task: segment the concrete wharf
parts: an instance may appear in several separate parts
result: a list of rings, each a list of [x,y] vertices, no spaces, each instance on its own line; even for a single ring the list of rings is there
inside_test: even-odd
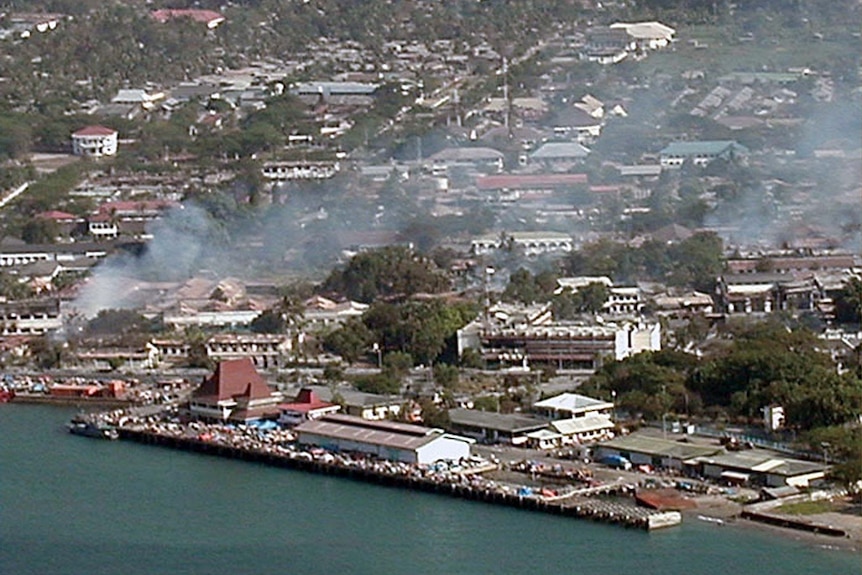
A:
[[[254,462],[262,464],[348,478],[375,484],[409,489],[564,516],[589,519],[639,529],[650,530],[678,525],[682,522],[680,512],[661,512],[615,502],[579,496],[560,501],[535,495],[523,495],[504,487],[471,482],[469,475],[455,474],[459,479],[453,479],[442,476],[425,476],[415,473],[406,473],[395,468],[389,471],[364,466],[341,463],[331,458],[315,458],[304,452],[281,452],[270,447],[238,446],[202,439],[196,436],[178,435],[156,431],[143,426],[127,425],[118,428],[120,438],[141,443]]]

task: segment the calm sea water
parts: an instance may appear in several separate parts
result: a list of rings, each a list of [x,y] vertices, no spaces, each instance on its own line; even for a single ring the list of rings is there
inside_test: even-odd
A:
[[[613,574],[804,574],[835,575],[860,573],[861,562],[855,554],[826,550],[749,529],[691,521],[678,528],[651,533],[422,494],[131,443],[93,440],[69,435],[63,427],[73,411],[40,406],[0,405],[0,575],[39,574],[316,574],[546,574],[568,573]]]

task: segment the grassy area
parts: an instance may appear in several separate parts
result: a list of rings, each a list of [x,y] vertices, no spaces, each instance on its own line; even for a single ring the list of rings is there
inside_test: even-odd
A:
[[[844,31],[838,31],[819,40],[809,33],[794,33],[784,30],[761,31],[747,38],[742,31],[735,33],[722,27],[704,25],[681,27],[677,34],[678,41],[673,50],[656,51],[638,65],[646,77],[658,72],[676,75],[684,70],[697,69],[708,70],[716,76],[733,71],[743,71],[762,70],[764,66],[772,70],[785,70],[790,67],[808,67],[818,70],[830,70],[838,58],[848,59],[859,62],[856,56],[862,40]],[[691,43],[695,39],[702,48],[698,48]]]
[[[775,512],[793,515],[812,515],[834,511],[833,503],[828,500],[821,500],[819,501],[805,501],[785,504],[775,509]]]

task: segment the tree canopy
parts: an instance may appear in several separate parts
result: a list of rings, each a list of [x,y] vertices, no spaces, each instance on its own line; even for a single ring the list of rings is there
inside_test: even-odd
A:
[[[434,265],[433,261],[418,254],[408,248],[399,246],[390,246],[375,250],[361,253],[353,257],[344,268],[333,270],[322,285],[322,290],[340,293],[350,299],[361,302],[370,303],[381,297],[394,296],[408,296],[418,293],[439,293],[449,289],[449,281],[445,274]]]

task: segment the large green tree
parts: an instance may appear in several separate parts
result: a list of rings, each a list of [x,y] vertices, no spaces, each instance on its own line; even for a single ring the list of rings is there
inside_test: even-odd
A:
[[[375,250],[361,253],[353,257],[344,268],[334,270],[323,283],[322,290],[336,292],[356,301],[371,303],[381,296],[409,296],[421,292],[438,293],[449,289],[450,283],[446,275],[436,267],[432,260],[419,255],[409,248],[398,246],[391,246]]]

